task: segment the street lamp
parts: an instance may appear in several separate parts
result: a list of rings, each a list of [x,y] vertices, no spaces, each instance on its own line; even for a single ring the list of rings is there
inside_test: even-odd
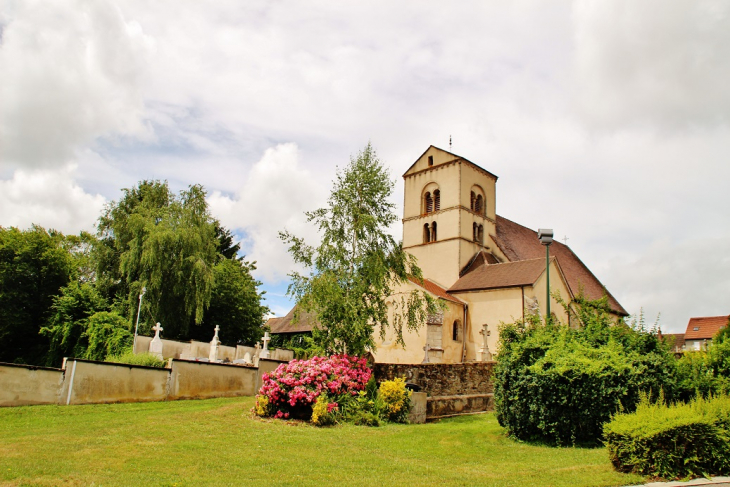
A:
[[[146,291],[146,287],[144,285],[139,296],[139,298],[138,311],[136,321],[134,338],[133,347],[133,354],[136,354],[136,340],[137,340],[139,320],[141,307],[143,295],[144,295]]]
[[[550,291],[549,268],[549,260],[550,256],[549,251],[549,247],[553,241],[553,229],[538,229],[538,238],[542,245],[546,246],[546,272],[547,290],[546,294],[547,310],[546,323],[551,319],[550,302]]]

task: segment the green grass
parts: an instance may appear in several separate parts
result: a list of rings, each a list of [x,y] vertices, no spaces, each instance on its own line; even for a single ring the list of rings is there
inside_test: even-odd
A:
[[[252,418],[253,397],[194,401],[78,406],[45,406],[0,408],[0,485],[180,485],[394,485],[524,485],[577,486],[623,485],[642,483],[642,477],[617,473],[611,467],[605,449],[553,448],[516,442],[505,437],[493,414],[470,416],[422,425],[389,425],[375,429],[348,425],[322,429],[305,424]]]

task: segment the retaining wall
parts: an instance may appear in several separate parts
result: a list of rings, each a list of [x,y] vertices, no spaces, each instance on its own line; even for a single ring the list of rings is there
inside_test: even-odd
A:
[[[409,383],[415,384],[428,395],[426,413],[428,419],[432,419],[494,410],[493,390],[494,361],[451,364],[439,364],[435,363],[421,364],[392,364],[376,363],[372,368],[377,381],[391,380],[397,377],[402,377]]]
[[[64,376],[63,371],[59,369],[0,363],[0,406],[12,406],[46,404],[57,404]]]
[[[170,368],[158,368],[75,359],[66,359],[64,369],[53,369],[41,367],[0,363],[0,406],[16,406],[46,404],[89,404],[157,401],[200,398],[244,396],[254,396],[260,387],[262,375],[275,369],[284,361],[265,359],[259,360],[259,367],[178,360],[172,360]]]

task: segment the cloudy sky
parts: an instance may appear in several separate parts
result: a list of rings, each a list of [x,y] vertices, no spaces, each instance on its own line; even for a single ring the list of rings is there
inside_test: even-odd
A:
[[[447,149],[451,135],[454,151],[498,175],[497,213],[532,228],[553,227],[631,313],[643,311],[651,324],[660,312],[663,331],[682,331],[690,317],[730,313],[730,1],[433,2],[337,2],[70,0],[0,0],[0,225],[25,228],[34,223],[72,233],[93,228],[104,204],[141,179],[166,179],[176,191],[196,182],[205,185],[213,213],[241,239],[247,258],[258,261],[257,277],[263,281],[269,307],[279,316],[290,308],[285,291],[292,262],[276,235],[283,228],[314,238],[301,213],[323,205],[336,170],[370,140],[398,182],[394,201],[402,208],[402,173],[431,144]]]

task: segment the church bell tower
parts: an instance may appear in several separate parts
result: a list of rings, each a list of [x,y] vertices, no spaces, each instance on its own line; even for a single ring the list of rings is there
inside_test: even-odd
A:
[[[496,230],[495,194],[497,177],[468,160],[445,150],[430,146],[403,175],[405,187],[404,194],[403,239],[404,249],[416,257],[424,276],[447,288],[456,282],[462,270],[481,249],[488,249],[493,244],[490,235],[494,235]]]

